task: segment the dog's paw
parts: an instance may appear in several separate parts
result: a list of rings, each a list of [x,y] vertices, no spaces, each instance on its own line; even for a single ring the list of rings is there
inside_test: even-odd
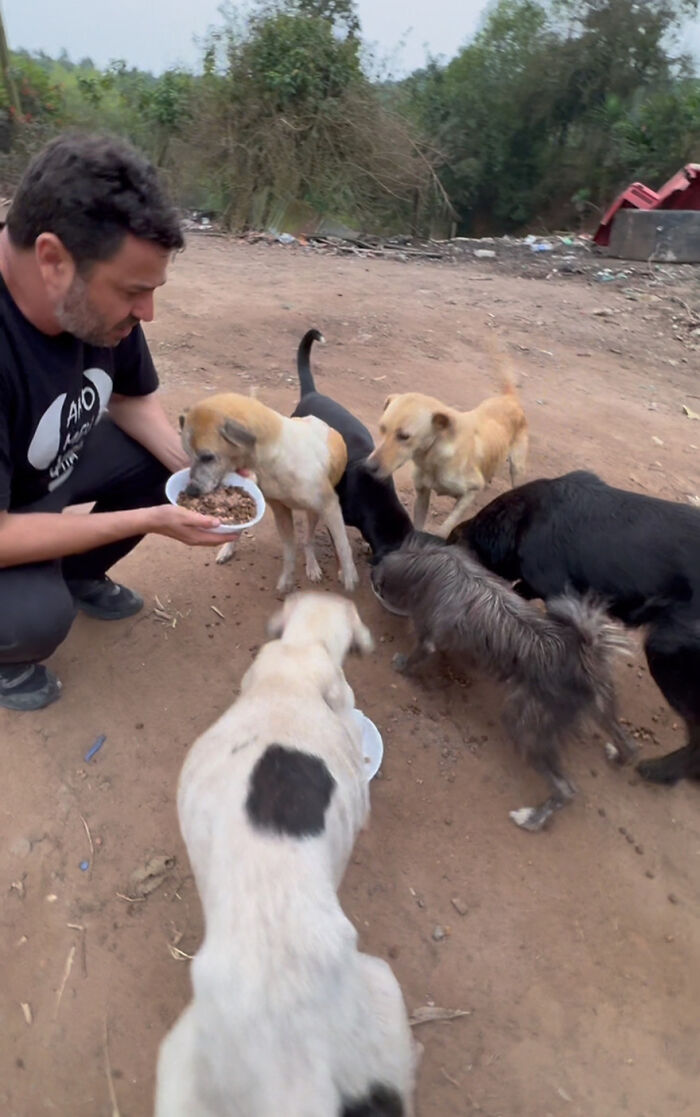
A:
[[[228,542],[221,547],[217,552],[215,562],[219,565],[229,562],[235,555],[235,544]]]
[[[408,659],[406,655],[402,653],[396,653],[392,658],[392,666],[395,671],[402,673],[406,670]]]
[[[359,575],[353,565],[348,571],[339,570],[338,576],[345,590],[350,593],[355,590],[359,582]]]
[[[306,575],[308,580],[314,583],[322,581],[323,577],[323,573],[315,556],[309,556],[306,560],[305,567]]]
[[[289,578],[283,575],[279,579],[276,585],[276,589],[279,594],[285,595],[293,591],[295,587],[295,583],[293,578]]]
[[[542,812],[537,808],[526,807],[510,811],[509,816],[516,825],[521,828],[532,832],[536,832],[542,829],[546,820],[542,818]]]

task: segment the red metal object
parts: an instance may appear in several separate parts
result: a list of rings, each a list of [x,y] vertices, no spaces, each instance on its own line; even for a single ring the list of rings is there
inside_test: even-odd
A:
[[[623,208],[634,208],[646,210],[659,209],[690,210],[700,210],[700,164],[691,164],[686,165],[663,185],[658,192],[650,189],[641,183],[635,182],[619,195],[605,214],[593,238],[594,242],[602,246],[608,245],[612,223],[617,212]]]

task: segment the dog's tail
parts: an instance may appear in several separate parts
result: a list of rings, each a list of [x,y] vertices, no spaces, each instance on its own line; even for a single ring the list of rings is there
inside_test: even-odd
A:
[[[493,328],[489,328],[485,333],[486,347],[499,374],[502,394],[518,396],[517,377],[513,363],[503,341],[499,338]]]
[[[305,333],[299,345],[297,353],[297,362],[298,376],[300,385],[301,397],[316,390],[314,380],[310,366],[310,353],[314,340],[324,344],[325,339],[318,329],[312,328]]]
[[[590,594],[583,597],[564,595],[550,600],[546,607],[549,615],[572,628],[578,637],[581,661],[588,677],[594,679],[600,677],[601,667],[609,669],[615,656],[630,653],[630,644],[621,626],[612,620],[606,611],[604,602],[598,597]]]

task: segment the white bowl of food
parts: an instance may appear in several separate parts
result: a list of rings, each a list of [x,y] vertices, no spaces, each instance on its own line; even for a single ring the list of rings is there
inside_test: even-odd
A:
[[[369,782],[377,773],[381,765],[383,757],[383,743],[382,738],[375,724],[358,709],[353,709],[352,716],[360,728],[362,735],[362,744],[366,778]]]
[[[262,492],[252,480],[235,472],[225,475],[220,485],[211,493],[196,497],[187,497],[185,491],[190,479],[190,469],[183,469],[170,476],[165,487],[166,496],[170,503],[190,508],[203,514],[217,517],[221,522],[219,527],[211,529],[213,532],[224,535],[239,533],[256,525],[263,517],[266,506]]]

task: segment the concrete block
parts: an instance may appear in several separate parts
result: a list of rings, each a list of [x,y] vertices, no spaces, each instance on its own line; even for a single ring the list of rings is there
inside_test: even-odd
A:
[[[700,211],[682,210],[654,210],[646,211],[627,208],[616,213],[612,226],[608,254],[621,259],[679,263],[700,263]]]

